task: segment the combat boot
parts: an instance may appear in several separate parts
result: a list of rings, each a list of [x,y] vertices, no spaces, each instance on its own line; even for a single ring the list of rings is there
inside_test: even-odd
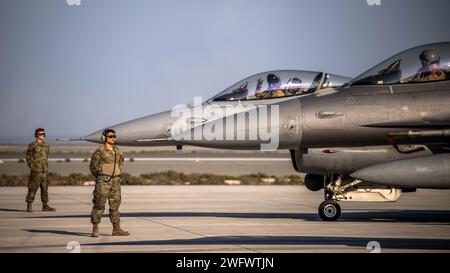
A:
[[[54,212],[57,210],[54,208],[50,207],[47,203],[43,203],[43,206],[42,211],[47,212]]]
[[[99,235],[99,231],[98,224],[93,224],[93,228],[91,236],[94,237],[98,237]]]
[[[130,235],[129,232],[125,231],[121,229],[119,223],[115,223],[114,225],[113,223],[113,227],[112,236],[126,236]]]
[[[27,207],[26,211],[29,212],[33,212],[32,207],[32,202],[27,202]]]

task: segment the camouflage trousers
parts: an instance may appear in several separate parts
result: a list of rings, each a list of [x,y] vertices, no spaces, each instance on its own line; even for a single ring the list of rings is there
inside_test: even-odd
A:
[[[91,214],[91,223],[96,224],[100,223],[102,217],[105,209],[106,199],[109,203],[109,213],[110,219],[112,223],[120,223],[120,214],[118,210],[121,203],[121,177],[119,176],[112,178],[109,182],[105,182],[110,178],[106,176],[101,176],[96,179],[95,189],[93,193],[93,208]]]
[[[28,193],[26,197],[26,202],[32,203],[34,201],[36,193],[39,187],[41,190],[41,199],[42,203],[48,203],[49,199],[48,198],[48,184],[47,173],[45,172],[31,172],[29,177],[28,186]]]

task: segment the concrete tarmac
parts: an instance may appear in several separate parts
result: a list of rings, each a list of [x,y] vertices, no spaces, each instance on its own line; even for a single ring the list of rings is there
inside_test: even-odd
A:
[[[122,204],[121,208],[122,226],[132,234],[127,237],[111,237],[111,225],[106,212],[100,227],[101,237],[90,238],[91,225],[89,221],[93,187],[81,187],[50,187],[50,203],[58,212],[50,213],[39,212],[41,205],[38,192],[33,213],[24,212],[26,187],[10,187],[0,188],[0,252],[69,252],[73,251],[88,252],[369,252],[368,245],[380,245],[380,252],[450,252],[450,191],[423,190],[405,195],[396,203],[357,203],[341,202],[343,213],[338,222],[323,222],[317,214],[317,208],[323,197],[321,192],[311,192],[301,186],[122,186]]]
[[[269,175],[283,176],[284,175],[305,175],[295,171],[288,155],[264,157],[252,155],[240,157],[213,157],[206,155],[193,155],[180,157],[167,157],[159,156],[135,158],[133,163],[127,158],[124,171],[136,176],[143,174],[157,172],[162,172],[170,170],[187,173],[211,173],[221,175],[229,175],[236,176],[254,173],[263,173]],[[68,175],[72,173],[77,173],[90,174],[89,162],[83,162],[83,158],[72,158],[70,162],[64,162],[64,157],[57,161],[50,159],[49,164],[49,171],[64,175]],[[3,163],[0,166],[0,174],[16,175],[29,174],[29,169],[26,163],[19,163],[17,159],[2,159]]]

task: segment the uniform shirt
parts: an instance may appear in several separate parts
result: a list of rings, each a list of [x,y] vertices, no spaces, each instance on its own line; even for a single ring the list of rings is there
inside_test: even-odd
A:
[[[261,92],[255,93],[255,96],[259,98],[266,98],[281,97],[285,96],[284,90],[280,89],[276,89],[274,90],[268,90]]]
[[[420,82],[435,81],[446,80],[447,78],[445,72],[439,69],[436,69],[436,70],[418,73],[412,80],[414,82]]]
[[[96,177],[102,174],[102,165],[107,164],[114,164],[115,158],[115,152],[116,154],[116,164],[118,164],[120,171],[120,173],[122,173],[123,167],[123,162],[124,160],[123,155],[120,151],[118,147],[114,146],[112,150],[108,149],[105,144],[104,144],[97,149],[92,156],[90,163],[90,170],[92,174]],[[115,173],[119,173],[116,170]]]
[[[35,140],[35,141],[29,144],[27,151],[26,160],[29,167],[32,172],[48,172],[48,162],[49,146],[48,144],[44,142],[40,143],[39,141]]]

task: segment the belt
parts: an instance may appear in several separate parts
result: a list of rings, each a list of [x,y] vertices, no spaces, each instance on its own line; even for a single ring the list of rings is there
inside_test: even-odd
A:
[[[108,175],[99,175],[99,177],[105,177],[109,178],[112,176]],[[112,177],[112,178],[121,177],[121,175],[115,175],[113,176]]]

